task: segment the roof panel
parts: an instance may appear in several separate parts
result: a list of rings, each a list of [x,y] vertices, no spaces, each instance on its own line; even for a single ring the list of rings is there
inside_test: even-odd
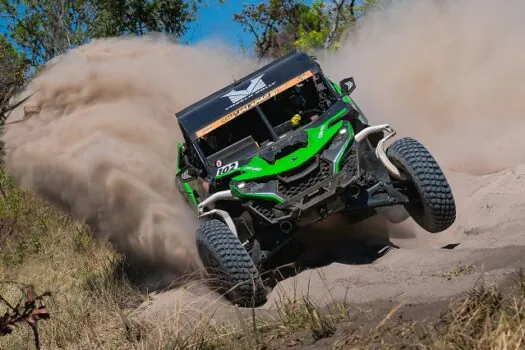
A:
[[[197,138],[197,131],[201,136],[206,127],[212,124],[217,125],[218,119],[234,113],[256,99],[260,99],[263,95],[279,87],[287,86],[287,84],[308,71],[315,73],[319,70],[319,65],[308,55],[301,52],[289,54],[274,61],[265,66],[216,92],[200,100],[176,113],[178,119],[181,125],[186,131],[191,139]]]

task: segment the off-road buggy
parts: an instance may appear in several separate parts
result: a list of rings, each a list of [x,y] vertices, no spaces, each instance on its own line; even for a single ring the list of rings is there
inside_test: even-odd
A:
[[[266,301],[266,290],[260,274],[276,267],[282,256],[293,259],[291,242],[299,229],[334,214],[345,215],[351,224],[378,214],[379,210],[393,206],[403,206],[413,219],[427,232],[438,233],[452,225],[456,217],[455,201],[448,182],[436,161],[424,146],[412,138],[399,138],[387,147],[384,143],[396,134],[388,124],[371,125],[350,95],[355,88],[353,77],[336,83],[328,78],[314,58],[304,53],[294,52],[271,63],[176,113],[185,142],[179,145],[176,183],[203,221],[196,234],[196,243],[200,257],[207,271],[215,276],[216,287],[232,301],[242,306],[256,307]]]

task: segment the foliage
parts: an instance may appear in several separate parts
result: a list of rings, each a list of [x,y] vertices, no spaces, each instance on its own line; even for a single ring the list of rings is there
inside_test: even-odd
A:
[[[292,30],[299,24],[298,19],[301,13],[309,7],[294,0],[269,0],[268,4],[262,3],[255,5],[245,6],[241,13],[234,14],[234,20],[242,25],[244,30],[253,35],[256,52],[259,57],[270,56],[277,56],[282,51],[290,49],[289,44],[296,40],[295,34]]]
[[[186,32],[188,23],[194,20],[198,5],[207,5],[208,1],[201,0],[24,0],[0,0],[0,16],[4,20],[0,22],[0,30],[3,34],[0,38],[0,120],[3,124],[6,113],[12,106],[8,106],[8,102],[15,92],[20,87],[47,62],[70,49],[86,43],[95,38],[133,34],[142,35],[151,32],[161,32],[173,37],[179,37]],[[224,0],[215,0],[222,4]]]
[[[148,32],[163,32],[178,37],[185,33],[187,29],[187,24],[195,19],[195,13],[201,0],[184,1],[182,0],[159,0],[155,1],[141,0],[96,0],[95,3],[99,12],[98,17],[94,23],[97,36],[115,36],[123,34],[133,34],[142,35]]]
[[[269,0],[268,4],[264,2],[254,5],[245,6],[241,12],[234,15],[234,20],[242,25],[245,31],[251,33],[254,38],[255,51],[258,57],[278,57],[294,49],[305,51],[328,50],[336,50],[340,45],[340,39],[344,32],[354,24],[358,17],[374,4],[376,0],[333,0],[329,1],[323,0],[316,0],[309,6],[298,0]]]
[[[69,49],[85,43],[94,38],[132,34],[142,35],[148,32],[161,32],[176,37],[181,36],[187,29],[187,24],[195,19],[195,13],[198,5],[202,0],[185,1],[181,0],[15,0],[0,0],[0,14],[5,20],[4,31],[9,42],[13,44],[18,50],[26,56],[33,67],[37,67]]]
[[[24,82],[24,72],[28,63],[24,58],[7,40],[3,35],[0,39],[0,115],[1,113],[13,94]]]
[[[65,0],[0,0],[0,13],[6,20],[5,29],[8,38],[20,51],[26,55],[32,66],[36,67],[64,52],[69,48],[82,44],[94,35],[93,29],[90,25],[96,17],[97,13],[95,7],[87,0],[77,0],[73,1]]]

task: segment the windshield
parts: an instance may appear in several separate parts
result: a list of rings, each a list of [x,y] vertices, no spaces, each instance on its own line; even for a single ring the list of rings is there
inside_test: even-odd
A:
[[[310,123],[316,120],[328,108],[336,101],[331,94],[328,93],[326,83],[318,77],[314,76],[286,90],[260,105],[264,114],[279,137],[282,137],[292,130]],[[318,81],[314,81],[317,77]]]
[[[288,133],[313,122],[319,118],[325,110],[337,101],[337,97],[333,94],[320,74],[317,74],[295,85],[255,107],[249,110],[197,140],[197,142],[205,157],[212,161],[220,159],[223,163],[234,155],[238,156],[240,152],[247,158],[269,143],[287,135]]]
[[[204,155],[208,158],[218,152],[242,140],[248,136],[251,136],[257,147],[271,140],[271,133],[263,121],[258,114],[256,109],[251,109],[240,115],[236,118],[226,124],[223,125],[206,135],[198,139],[198,143]]]

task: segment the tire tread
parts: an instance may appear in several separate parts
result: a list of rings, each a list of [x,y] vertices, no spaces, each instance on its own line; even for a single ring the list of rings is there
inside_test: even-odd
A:
[[[443,231],[450,227],[454,222],[456,218],[456,207],[454,197],[449,184],[442,170],[435,159],[425,147],[421,143],[414,139],[409,137],[405,137],[397,140],[391,144],[387,151],[388,158],[397,166],[402,170],[409,175],[416,189],[420,196],[423,209],[423,213],[417,211],[413,205],[409,204],[405,206],[407,210],[418,224],[431,233],[435,233]]]
[[[197,248],[206,268],[209,272],[216,267],[213,262],[207,261],[206,253],[210,253],[218,263],[220,277],[219,289],[225,292],[227,297],[233,302],[244,306],[255,307],[266,303],[266,291],[257,268],[245,248],[238,239],[222,221],[216,219],[212,219],[203,223],[198,230],[196,239],[197,243]],[[236,286],[232,292],[227,291]]]

